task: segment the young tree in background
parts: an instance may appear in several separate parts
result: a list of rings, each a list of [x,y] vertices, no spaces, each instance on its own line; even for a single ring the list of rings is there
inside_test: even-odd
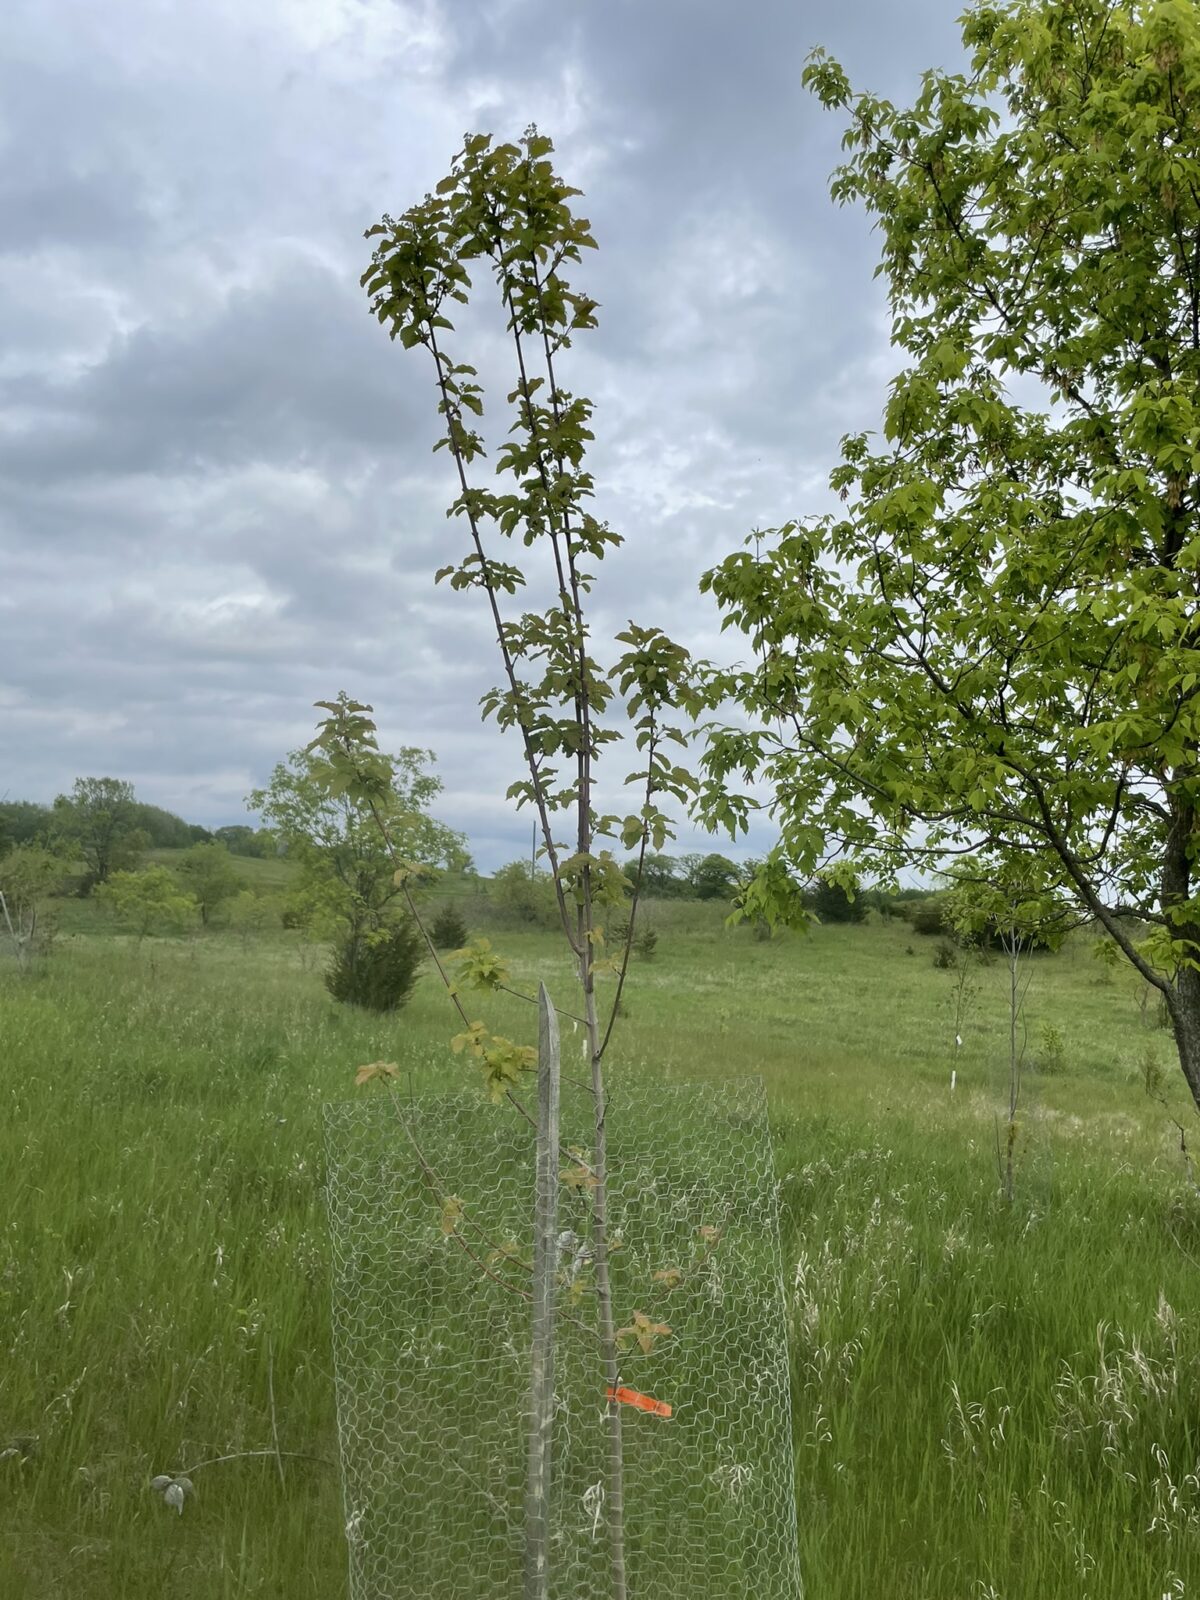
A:
[[[531,868],[529,861],[517,860],[498,868],[492,875],[488,888],[488,899],[495,908],[514,922],[555,928],[559,923],[559,913],[552,879],[549,873]]]
[[[54,832],[76,849],[95,883],[103,884],[113,872],[133,867],[148,844],[147,836],[138,826],[135,795],[131,783],[109,777],[84,777],[76,779],[70,794],[56,796],[51,823]]]
[[[158,864],[141,871],[114,871],[96,890],[96,898],[120,922],[136,933],[138,945],[152,932],[174,931],[186,925],[198,910],[194,897],[183,889],[168,868]]]
[[[252,793],[246,803],[266,819],[289,857],[301,866],[300,892],[330,926],[330,930],[353,936],[374,933],[404,909],[403,891],[394,881],[395,868],[372,807],[331,785],[334,771],[327,755],[316,751],[295,753],[276,767],[267,786]],[[423,866],[462,869],[471,863],[464,837],[430,817],[428,808],[441,792],[442,783],[429,769],[433,752],[407,746],[390,759],[391,782],[375,803],[390,838],[406,859]]]
[[[0,932],[6,933],[20,965],[27,968],[34,949],[45,944],[44,932],[45,903],[52,895],[61,892],[74,864],[71,860],[38,844],[24,843],[15,846],[0,858]]]
[[[202,924],[207,927],[214,910],[227,900],[237,895],[241,885],[241,880],[225,845],[216,841],[197,843],[185,851],[179,861],[176,869],[186,889],[192,894],[198,905]]]
[[[773,881],[874,871],[890,881],[905,863],[1002,880],[1015,864],[1033,861],[1047,909],[1068,896],[1166,1000],[1187,1085],[1200,1103],[1200,11],[1190,0],[1016,0],[972,6],[961,19],[970,75],[930,71],[911,110],[853,91],[839,65],[818,51],[804,76],[823,104],[847,115],[849,160],[832,181],[837,201],[860,200],[878,223],[894,344],[907,361],[890,387],[881,436],[849,435],[831,480],[846,509],[758,536],[706,576],[704,585],[755,644],[757,662],[714,683],[714,698],[737,698],[762,722],[713,734],[702,816],[738,829],[753,803],[729,789],[741,776],[767,780],[782,834]],[[1154,931],[1142,939],[1121,908],[1132,908]],[[774,902],[769,871],[756,891],[761,905]]]

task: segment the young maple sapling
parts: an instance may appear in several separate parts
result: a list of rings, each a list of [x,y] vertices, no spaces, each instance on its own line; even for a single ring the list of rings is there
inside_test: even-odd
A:
[[[572,190],[553,171],[550,140],[531,127],[519,142],[495,145],[488,134],[469,135],[437,190],[397,219],[387,216],[367,234],[378,241],[364,281],[375,315],[405,349],[422,348],[430,359],[443,431],[433,448],[448,450],[458,490],[447,514],[466,526],[467,549],[436,575],[457,590],[479,591],[493,626],[502,678],[482,699],[483,713],[520,739],[527,773],[507,791],[521,806],[532,805],[579,991],[578,1007],[566,1012],[585,1029],[592,1146],[566,1152],[562,1179],[588,1202],[600,1383],[608,1442],[605,1493],[613,1600],[626,1600],[620,1350],[629,1344],[645,1352],[671,1328],[638,1307],[618,1329],[609,1270],[607,1096],[604,1066],[637,933],[637,896],[606,841],[615,840],[641,864],[673,835],[664,802],[686,805],[696,790],[691,773],[674,759],[691,723],[700,707],[688,654],[658,629],[631,624],[616,638],[626,649],[607,671],[593,659],[587,608],[596,566],[622,540],[589,510],[594,481],[583,463],[591,433],[592,402],[563,388],[559,368],[574,334],[596,327],[596,302],[569,286],[562,269],[594,245],[587,221],[571,213]],[[485,400],[476,369],[451,352],[456,330],[447,313],[470,299],[473,260],[491,270],[514,360],[510,435],[496,455],[497,488],[477,478],[486,451],[479,431]],[[482,939],[457,954],[452,975],[428,937],[428,950],[464,1025],[453,1046],[479,1063],[493,1097],[531,1120],[519,1093],[535,1052],[493,1032],[464,1008],[464,989],[514,992],[505,960]],[[386,759],[378,751],[369,706],[331,701],[317,740],[339,785],[368,804],[387,783]],[[636,806],[623,816],[598,814],[595,771],[602,748],[622,737],[610,721],[615,699],[626,715],[640,759],[626,782],[637,790]],[[605,953],[604,917],[625,907],[624,939],[615,957]],[[410,890],[418,867],[397,857],[397,878],[420,921]],[[466,1232],[481,1226],[458,1210],[448,1229],[467,1248]],[[545,591],[514,616],[505,609],[540,580]],[[596,977],[605,971],[615,980],[603,1017]],[[500,547],[531,552],[526,565],[494,553]],[[507,1257],[489,1276],[526,1268]]]

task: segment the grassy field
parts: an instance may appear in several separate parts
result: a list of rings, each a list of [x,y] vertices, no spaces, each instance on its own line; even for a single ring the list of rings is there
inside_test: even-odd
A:
[[[1030,964],[1028,1063],[1012,1206],[998,1192],[994,1139],[1007,1076],[1006,974],[999,963],[972,973],[964,1011],[955,1014],[957,974],[933,968],[933,945],[898,925],[820,928],[811,936],[761,944],[705,907],[666,905],[653,910],[660,952],[636,968],[613,1065],[615,1081],[763,1075],[768,1088],[783,1211],[799,1516],[807,1600],[1109,1600],[1200,1595],[1200,1211],[1168,1112],[1145,1092],[1158,1081],[1190,1132],[1169,1041],[1123,971],[1107,977],[1083,943]],[[322,990],[317,953],[286,936],[132,940],[95,931],[84,913],[65,917],[59,947],[32,980],[0,968],[0,1172],[6,1202],[0,1258],[0,1595],[18,1600],[187,1600],[344,1595],[345,1555],[330,1364],[328,1262],[319,1118],[321,1102],[353,1096],[353,1068],[379,1056],[402,1062],[423,1086],[469,1083],[469,1069],[446,1048],[454,1019],[430,976],[405,1011],[389,1021],[332,1006]],[[568,968],[548,934],[497,934],[523,983],[540,974],[565,997]],[[151,1475],[192,1468],[197,1494],[178,1517],[147,1487]],[[513,999],[488,1012],[499,1031],[528,1032],[528,1011]]]

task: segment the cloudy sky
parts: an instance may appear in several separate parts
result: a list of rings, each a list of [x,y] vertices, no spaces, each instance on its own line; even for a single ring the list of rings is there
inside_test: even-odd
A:
[[[515,138],[531,120],[556,140],[558,169],[581,188],[600,248],[574,280],[601,302],[600,328],[577,343],[564,382],[596,399],[598,511],[628,540],[606,569],[596,624],[601,636],[633,615],[707,654],[737,651],[695,589],[699,575],[753,529],[826,508],[839,435],[875,423],[891,366],[869,225],[826,195],[842,129],[799,85],[807,52],[824,43],[864,89],[910,98],[923,68],[959,64],[958,0],[261,0],[7,0],[0,49],[0,796],[48,800],[81,773],[128,777],[141,797],[209,825],[246,820],[242,797],[313,730],[312,702],[343,689],[376,705],[384,743],[431,746],[446,786],[440,816],[467,833],[484,869],[521,853],[528,827],[500,797],[518,772],[518,753],[478,722],[477,698],[497,674],[477,598],[433,588],[432,571],[460,554],[445,455],[430,456],[436,426],[425,357],[393,347],[368,314],[358,278],[369,256],[362,231],[385,210],[398,213],[437,183],[467,129]]]

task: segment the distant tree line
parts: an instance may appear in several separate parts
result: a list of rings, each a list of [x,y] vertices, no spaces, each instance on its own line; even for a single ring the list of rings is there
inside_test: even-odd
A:
[[[730,899],[741,877],[742,870],[736,863],[719,854],[687,854],[676,857],[648,853],[640,864],[634,857],[624,864],[624,874],[646,897],[665,899]]]
[[[18,846],[35,845],[78,858],[81,872],[90,878],[85,887],[106,881],[112,872],[132,867],[150,849],[185,849],[198,843],[222,843],[231,854],[262,858],[279,854],[280,844],[272,829],[233,825],[211,829],[189,822],[163,808],[137,799],[131,782],[109,777],[77,778],[70,792],[58,795],[51,805],[24,800],[0,800],[0,855]]]

